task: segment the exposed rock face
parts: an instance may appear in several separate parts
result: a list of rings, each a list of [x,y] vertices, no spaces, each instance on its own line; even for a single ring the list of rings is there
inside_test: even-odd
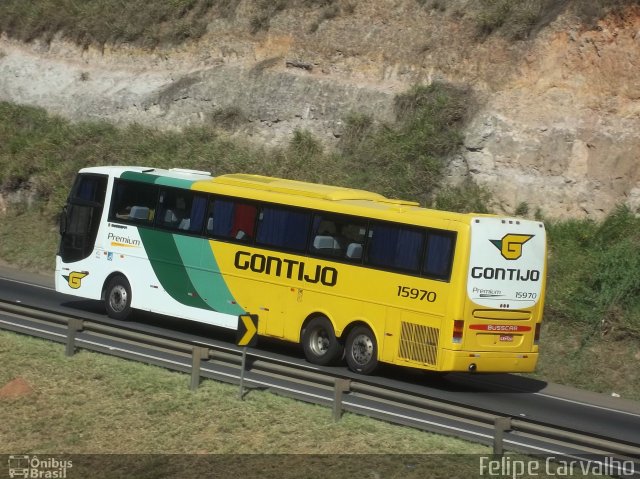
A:
[[[492,187],[501,199],[506,210],[511,212],[521,201],[539,207],[547,214],[558,217],[582,215],[598,217],[614,208],[616,204],[626,204],[635,209],[640,205],[640,138],[637,134],[640,124],[640,81],[634,77],[640,66],[640,17],[637,10],[631,10],[626,17],[601,21],[598,29],[581,32],[573,30],[567,21],[539,37],[511,80],[492,95],[484,110],[477,115],[467,134],[464,157],[470,173],[479,183]]]
[[[214,20],[202,41],[170,50],[146,52],[127,46],[103,50],[81,49],[57,40],[47,47],[20,44],[0,38],[0,100],[41,106],[75,120],[104,119],[122,124],[134,122],[173,130],[234,115],[238,132],[271,144],[287,141],[296,128],[306,128],[328,144],[340,136],[342,120],[353,110],[369,114],[382,121],[392,120],[393,97],[418,82],[441,80],[471,85],[483,104],[467,128],[463,151],[452,160],[449,178],[454,182],[467,175],[494,191],[500,208],[510,213],[522,202],[550,217],[601,216],[620,203],[640,208],[640,136],[640,80],[640,8],[631,8],[623,15],[603,19],[595,29],[587,29],[568,13],[559,17],[530,41],[510,43],[496,36],[478,42],[468,21],[453,12],[444,14],[418,6],[418,2],[376,0],[358,3],[354,10],[320,22],[297,8],[272,18],[270,31],[249,35],[250,2],[242,2],[234,21]]]

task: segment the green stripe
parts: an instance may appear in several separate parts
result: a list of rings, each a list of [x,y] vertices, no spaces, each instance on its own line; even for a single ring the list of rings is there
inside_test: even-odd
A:
[[[176,235],[174,239],[183,263],[188,266],[193,265],[194,267],[187,267],[187,273],[192,283],[201,297],[206,299],[209,306],[217,311],[235,315],[246,313],[239,305],[235,304],[235,299],[229,289],[221,273],[208,241],[203,239],[188,236]]]
[[[174,235],[170,233],[146,228],[138,228],[145,249],[154,272],[164,290],[174,299],[184,305],[236,315],[245,314],[244,310],[237,304],[221,273],[212,251],[208,240],[196,237],[181,235]]]
[[[128,171],[126,171],[121,174],[122,179],[146,183],[154,184],[158,176],[156,175],[152,175],[147,173],[143,173]]]
[[[141,182],[185,189],[190,189],[195,181],[190,180],[173,178],[169,177],[156,175],[148,173],[144,173],[129,171],[122,173],[121,178],[123,179]]]
[[[155,274],[163,287],[172,298],[185,305],[205,309],[211,309],[198,292],[191,280],[180,255],[173,235],[165,232],[144,228],[138,228],[140,236]]]

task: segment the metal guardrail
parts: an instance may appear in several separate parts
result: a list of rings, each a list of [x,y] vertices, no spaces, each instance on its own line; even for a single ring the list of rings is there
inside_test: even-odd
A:
[[[169,331],[150,333],[126,324],[116,327],[83,317],[57,313],[0,300],[0,310],[7,316],[0,319],[0,328],[65,343],[66,356],[72,356],[79,347],[158,365],[191,374],[189,387],[193,390],[197,388],[202,378],[210,378],[240,385],[240,377],[244,374],[244,381],[248,388],[267,388],[276,393],[332,407],[334,420],[339,421],[344,411],[354,412],[421,429],[457,436],[477,442],[493,445],[494,454],[501,455],[505,449],[527,453],[553,453],[558,456],[584,458],[608,457],[623,460],[639,461],[640,447],[611,439],[600,438],[550,425],[510,417],[409,392],[385,388],[367,381],[367,376],[356,379],[324,370],[311,365],[282,360],[256,350],[249,350],[247,371],[242,371],[242,350],[234,345],[218,342],[206,343],[172,338]],[[245,395],[241,386],[240,399]]]

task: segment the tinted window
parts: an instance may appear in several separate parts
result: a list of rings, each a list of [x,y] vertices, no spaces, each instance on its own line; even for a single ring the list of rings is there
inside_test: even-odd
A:
[[[354,261],[359,262],[362,257],[363,247],[366,235],[366,223],[363,221],[358,221],[351,218],[337,215],[331,215],[317,214],[314,217],[309,251],[313,254]]]
[[[307,239],[311,218],[310,213],[286,209],[268,207],[264,207],[261,211],[258,223],[257,242],[263,245],[298,251],[304,251],[306,248]]]
[[[206,198],[200,195],[196,195],[192,192],[187,190],[169,189],[163,189],[160,194],[160,198],[158,210],[156,217],[156,225],[166,228],[187,232],[201,232],[203,226],[207,202]]]
[[[158,189],[155,185],[143,183],[124,181],[120,180],[115,183],[112,203],[111,218],[114,220],[120,220],[142,224],[151,224],[155,216],[155,211],[158,194]]]
[[[215,199],[211,201],[207,221],[206,230],[209,235],[229,239],[233,239],[241,241],[252,241],[255,235],[254,231],[257,212],[256,206],[241,202],[223,199]]]
[[[377,266],[414,272],[418,272],[424,241],[424,236],[423,232],[419,230],[406,228],[393,225],[372,223],[369,233],[369,240],[367,252],[367,263]]]
[[[70,200],[77,203],[77,201],[91,203],[95,203],[95,206],[103,206],[106,190],[107,182],[107,178],[103,176],[93,175],[89,175],[79,174],[72,189]]]
[[[450,233],[446,233],[428,232],[427,249],[425,256],[423,267],[423,273],[427,276],[442,279],[448,279],[450,275],[452,262],[455,239],[455,235]]]
[[[106,176],[87,174],[79,174],[70,195],[68,204],[62,214],[61,239],[59,253],[64,262],[76,261],[85,258],[90,255],[93,250],[102,214],[108,180]]]

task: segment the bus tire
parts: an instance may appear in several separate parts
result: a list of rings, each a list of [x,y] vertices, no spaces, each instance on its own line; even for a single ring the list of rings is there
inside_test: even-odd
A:
[[[360,325],[351,330],[347,337],[345,351],[346,359],[349,369],[357,373],[367,375],[372,373],[378,365],[378,359],[377,342],[375,336],[369,327]]]
[[[127,278],[121,275],[117,275],[110,279],[105,289],[105,307],[108,317],[119,320],[126,320],[129,316],[131,312],[131,288]]]
[[[302,333],[302,341],[305,356],[310,363],[323,366],[331,364],[341,357],[343,350],[342,346],[336,337],[332,324],[326,316],[319,316],[314,318],[307,324]]]

